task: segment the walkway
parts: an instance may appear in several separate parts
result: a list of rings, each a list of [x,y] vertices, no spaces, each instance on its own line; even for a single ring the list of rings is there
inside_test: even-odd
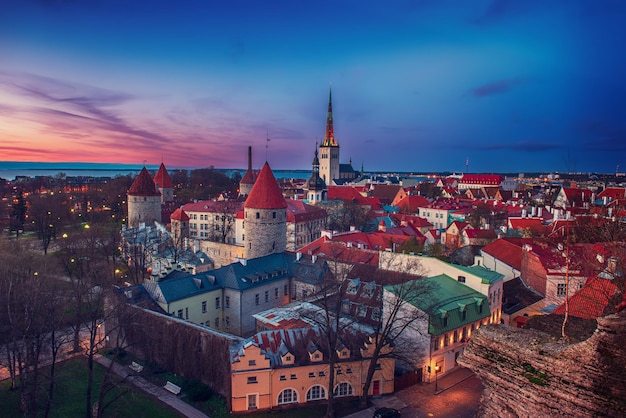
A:
[[[112,370],[119,376],[125,379],[144,392],[166,404],[184,416],[190,418],[209,418],[208,416],[182,400],[175,395],[135,374],[126,366],[115,363]],[[110,366],[111,360],[101,355],[95,355],[94,360],[106,368]]]
[[[475,417],[483,387],[477,377],[468,369],[460,368],[447,374],[437,381],[437,389],[435,393],[435,383],[419,383],[390,395],[383,396],[379,398],[372,399],[373,406],[364,410],[352,414],[344,418],[371,418],[376,408],[383,407],[390,407],[399,410],[404,418],[444,417],[449,418],[470,418]]]

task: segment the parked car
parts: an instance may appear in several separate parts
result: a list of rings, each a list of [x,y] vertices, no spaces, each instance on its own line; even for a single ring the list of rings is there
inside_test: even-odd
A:
[[[379,408],[375,410],[373,417],[374,418],[399,418],[401,417],[401,413],[397,410],[393,408],[383,407],[384,408]]]

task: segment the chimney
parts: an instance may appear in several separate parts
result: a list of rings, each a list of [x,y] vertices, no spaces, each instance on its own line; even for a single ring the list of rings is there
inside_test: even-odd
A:
[[[248,148],[248,171],[252,171],[252,148],[250,145]]]
[[[296,255],[296,260],[299,261],[301,260],[302,256],[302,252],[297,252]]]
[[[542,207],[539,207],[537,210],[537,215],[538,217],[542,217]]]

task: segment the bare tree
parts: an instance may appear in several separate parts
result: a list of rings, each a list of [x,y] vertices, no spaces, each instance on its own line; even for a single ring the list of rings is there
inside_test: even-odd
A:
[[[360,398],[360,407],[366,407],[369,391],[379,359],[389,357],[399,360],[406,364],[415,364],[418,359],[414,357],[418,352],[414,347],[414,342],[407,334],[409,330],[411,335],[423,332],[423,323],[428,321],[428,316],[411,308],[421,301],[428,300],[433,290],[433,284],[422,279],[420,263],[414,259],[407,262],[412,266],[405,266],[404,272],[409,270],[412,274],[394,272],[380,266],[369,274],[369,278],[376,286],[378,306],[373,309],[379,309],[377,316],[372,314],[373,330],[371,337],[373,347],[371,351],[369,365]],[[394,255],[390,253],[388,258],[380,261],[384,264],[394,264]],[[357,274],[363,268],[355,268],[352,274]]]
[[[91,417],[93,380],[94,357],[103,341],[102,325],[105,319],[104,298],[104,292],[115,283],[115,253],[118,243],[116,231],[105,226],[91,226],[73,234],[66,239],[59,256],[62,265],[68,278],[72,293],[72,327],[74,331],[74,350],[81,351],[80,340],[82,330],[86,335],[82,348],[87,358],[88,374],[86,400],[86,417]]]
[[[0,321],[3,325],[0,339],[6,350],[7,367],[9,371],[13,388],[20,390],[21,408],[25,416],[36,416],[39,409],[38,395],[42,387],[41,362],[43,352],[49,340],[55,338],[55,334],[51,332],[57,324],[51,318],[57,317],[59,298],[52,260],[24,249],[15,241],[10,250],[4,246],[0,250]],[[50,408],[51,397],[49,397],[46,410]],[[50,377],[52,382],[54,378],[52,370]]]

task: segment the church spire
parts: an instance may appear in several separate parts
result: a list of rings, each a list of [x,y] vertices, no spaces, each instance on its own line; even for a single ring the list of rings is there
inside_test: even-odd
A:
[[[335,140],[334,133],[333,121],[332,112],[332,89],[330,89],[329,96],[328,111],[327,116],[325,137],[322,146],[326,147],[329,146],[338,146]]]

